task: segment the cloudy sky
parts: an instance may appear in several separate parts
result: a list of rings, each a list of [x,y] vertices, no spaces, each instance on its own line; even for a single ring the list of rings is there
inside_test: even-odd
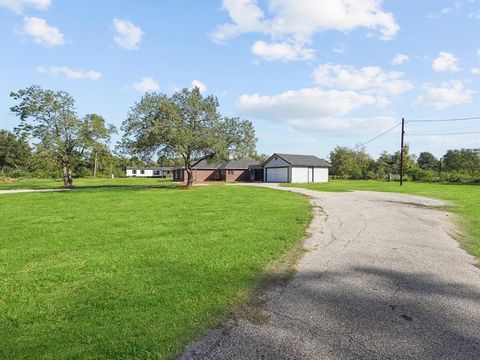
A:
[[[0,0],[0,128],[11,129],[19,122],[8,110],[12,103],[9,92],[34,84],[51,89],[68,91],[76,98],[79,115],[97,112],[114,124],[120,125],[130,108],[147,91],[158,91],[170,94],[179,88],[198,86],[204,94],[214,94],[219,98],[222,114],[247,118],[254,122],[259,140],[258,150],[265,153],[280,152],[317,154],[325,158],[335,145],[356,146],[391,128],[403,118],[410,119],[435,119],[480,116],[480,0],[257,0],[134,0]],[[452,122],[407,124],[406,139],[414,152],[429,150],[440,156],[449,148],[480,147],[480,120]],[[394,151],[399,147],[399,128],[368,144],[367,149],[375,155],[383,150]],[[418,134],[441,134],[450,132],[478,133],[457,135],[413,135]]]

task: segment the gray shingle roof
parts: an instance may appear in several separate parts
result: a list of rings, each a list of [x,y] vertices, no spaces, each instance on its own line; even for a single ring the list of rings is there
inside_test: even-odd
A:
[[[331,165],[327,160],[321,159],[316,156],[312,155],[306,155],[286,154],[276,153],[271,156],[276,155],[289,163],[293,166],[297,166],[318,167],[330,167]]]
[[[258,165],[260,164],[260,161],[252,160],[230,160],[224,163],[223,163],[221,167],[219,168],[226,169],[247,169],[251,166]]]
[[[220,168],[223,163],[222,162],[218,163],[209,162],[208,160],[201,160],[201,161],[194,165],[193,168],[196,169],[216,169]]]

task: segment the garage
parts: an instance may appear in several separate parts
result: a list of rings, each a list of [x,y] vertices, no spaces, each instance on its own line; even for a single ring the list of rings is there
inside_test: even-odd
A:
[[[328,182],[328,178],[330,163],[313,155],[303,155],[283,154],[275,153],[263,163],[264,173],[264,182],[289,183],[313,183]]]
[[[289,168],[287,167],[277,167],[275,168],[271,167],[265,169],[266,182],[289,182]]]

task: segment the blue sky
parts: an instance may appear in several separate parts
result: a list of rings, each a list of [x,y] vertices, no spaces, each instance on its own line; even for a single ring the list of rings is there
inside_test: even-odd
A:
[[[252,120],[257,131],[259,152],[307,153],[326,157],[335,145],[355,146],[394,126],[401,119],[468,117],[480,115],[480,0],[383,1],[371,0],[213,0],[209,1],[165,0],[161,1],[81,0],[0,0],[0,128],[12,129],[19,121],[8,110],[13,104],[9,92],[34,84],[51,89],[68,91],[75,97],[79,115],[96,112],[119,127],[129,110],[145,91],[172,92],[180,88],[199,84],[205,94],[213,94],[218,97],[223,114]],[[415,133],[480,132],[480,121],[407,124],[407,141],[414,153],[429,150],[440,157],[448,148],[480,147],[480,134],[408,136]],[[367,144],[367,150],[375,156],[383,150],[396,151],[399,146],[399,129]]]

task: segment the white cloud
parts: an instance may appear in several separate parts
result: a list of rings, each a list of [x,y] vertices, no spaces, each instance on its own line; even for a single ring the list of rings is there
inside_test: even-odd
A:
[[[470,69],[472,74],[475,75],[480,75],[480,69],[479,67],[475,67]]]
[[[198,80],[193,80],[191,84],[192,89],[193,88],[198,87],[200,92],[200,93],[204,93],[207,89],[207,86],[205,84]]]
[[[262,33],[270,36],[274,43],[286,43],[292,45],[299,49],[312,42],[312,38],[316,33],[331,30],[335,30],[343,32],[348,32],[360,27],[379,31],[381,39],[388,40],[394,37],[400,29],[392,13],[386,12],[382,9],[380,0],[331,0],[327,1],[309,0],[268,0],[267,10],[270,16],[266,16],[255,0],[223,0],[222,9],[226,10],[231,18],[231,22],[218,26],[212,34],[212,39],[216,42],[222,42],[245,33]],[[285,57],[279,57],[281,61]]]
[[[62,33],[55,27],[49,26],[45,19],[35,17],[24,17],[24,24],[22,29],[22,33],[32,37],[34,42],[38,44],[50,47],[64,44],[64,37]]]
[[[133,85],[133,89],[140,92],[150,92],[159,90],[159,85],[153,78],[149,77],[142,77],[140,82],[134,83]]]
[[[314,72],[314,76],[315,80],[318,85],[348,90],[365,91],[371,93],[398,95],[412,89],[413,85],[408,81],[403,79],[404,75],[402,72],[385,72],[379,67],[373,66],[369,66],[358,69],[350,65],[339,65],[325,64],[317,67]]]
[[[392,64],[395,65],[400,65],[410,60],[409,56],[404,54],[399,54],[401,53],[397,54],[396,54],[394,58],[392,60]]]
[[[455,56],[454,54],[446,52],[440,52],[437,58],[434,59],[432,63],[432,67],[434,71],[439,72],[457,72],[461,70],[461,69],[458,65],[458,60]]]
[[[320,88],[303,88],[305,89],[293,90],[271,96],[263,96],[256,94],[244,94],[237,101],[236,106],[243,115],[272,122],[286,124],[303,131],[313,131],[342,134],[346,131],[350,133],[365,133],[373,130],[377,131],[389,126],[392,122],[383,117],[367,118],[343,118],[343,116],[358,108],[375,104],[377,100],[374,96],[362,94],[352,91],[324,90]]]
[[[266,20],[263,11],[259,8],[255,0],[224,0],[222,8],[228,11],[233,22],[219,26],[213,34],[214,40],[221,41],[248,32],[262,32],[277,35],[291,35],[296,38],[310,39],[314,33],[327,30],[350,31],[358,27],[364,27],[370,29],[379,29],[382,39],[392,39],[400,29],[391,13],[386,12],[381,9],[381,2],[377,0],[331,0],[327,1],[307,0],[269,0],[268,8],[272,16]]]
[[[257,56],[267,61],[271,61],[278,60],[285,62],[296,60],[313,60],[315,57],[315,50],[306,48],[299,46],[293,45],[285,42],[275,43],[269,43],[262,41],[256,41],[251,48],[252,53]]]
[[[97,80],[102,77],[102,73],[92,70],[87,71],[81,69],[77,70],[73,70],[65,66],[57,67],[51,67],[47,68],[40,65],[36,70],[41,73],[46,73],[52,76],[56,76],[60,74],[64,75],[69,79],[82,79]]]
[[[137,50],[144,34],[140,27],[136,26],[131,22],[127,20],[123,20],[114,18],[113,23],[116,32],[116,36],[114,36],[114,40],[119,46],[128,50]]]
[[[32,7],[39,10],[46,10],[51,4],[53,0],[0,0],[0,5],[9,9],[19,14],[22,13],[24,9],[28,7]]]
[[[424,84],[423,89],[423,94],[419,95],[413,104],[415,107],[433,108],[440,110],[453,106],[471,102],[473,93],[471,90],[465,89],[462,82],[458,80],[451,80],[437,86],[433,84],[429,83]]]

